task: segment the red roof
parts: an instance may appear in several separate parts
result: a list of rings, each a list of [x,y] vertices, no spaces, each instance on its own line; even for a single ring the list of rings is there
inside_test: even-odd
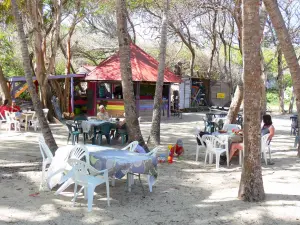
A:
[[[130,47],[131,49],[131,61],[133,81],[143,81],[156,82],[158,73],[158,61],[137,46],[132,43]],[[86,76],[85,80],[90,80],[113,81],[121,81],[120,63],[119,52],[118,52],[107,59],[103,61],[93,70]],[[164,78],[164,82],[176,83],[180,83],[181,79],[168,69],[166,67]]]

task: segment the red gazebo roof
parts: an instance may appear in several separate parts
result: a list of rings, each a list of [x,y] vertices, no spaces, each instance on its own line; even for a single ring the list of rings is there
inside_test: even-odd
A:
[[[137,46],[131,43],[130,47],[131,51],[131,55],[130,59],[131,61],[133,81],[141,81],[156,82],[158,73],[158,61]],[[117,81],[121,81],[120,63],[119,52],[103,61],[94,69],[86,76],[85,80]],[[172,72],[167,68],[165,68],[164,82],[176,83],[180,83],[181,79]]]

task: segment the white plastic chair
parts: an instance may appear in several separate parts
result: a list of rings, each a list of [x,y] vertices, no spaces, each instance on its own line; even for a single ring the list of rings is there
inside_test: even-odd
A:
[[[237,124],[225,124],[222,129],[222,130],[231,131],[234,129],[235,130],[240,130],[241,128],[241,126]]]
[[[159,147],[157,147],[155,148],[149,152],[147,153],[146,154],[146,155],[151,156],[157,157],[156,156],[156,155],[159,149]]]
[[[84,190],[85,200],[87,197],[88,203],[88,211],[89,213],[92,209],[94,191],[96,187],[97,186],[103,183],[106,183],[107,200],[108,206],[110,206],[109,185],[108,175],[108,171],[107,169],[99,171],[95,171],[97,172],[97,176],[93,176],[89,174],[91,170],[95,170],[90,164],[77,159],[70,159],[69,158],[68,163],[72,168],[71,172],[70,173],[75,184],[74,189],[74,198],[72,199],[73,203],[73,207],[75,204],[75,202],[78,195],[79,194]],[[82,186],[80,190],[77,193],[77,187],[78,185]]]
[[[3,117],[1,113],[0,114],[0,131],[2,127],[2,123],[5,124],[6,123],[6,119]]]
[[[198,143],[196,140],[197,145],[196,152],[196,161],[198,161],[198,157],[200,149],[205,149],[206,151],[206,148],[203,140],[198,133],[196,136],[196,138],[200,140],[201,145],[198,145]]]
[[[89,153],[87,149],[84,145],[76,145],[71,151],[69,155],[69,159],[73,159],[82,160],[85,156],[85,163],[86,161],[89,165],[90,164],[89,157]],[[74,180],[71,178],[70,178],[64,182],[55,193],[55,195],[57,195],[64,191],[66,189],[72,184],[74,183]],[[65,171],[70,171],[71,169],[70,165],[68,164],[65,169],[67,170]]]
[[[14,124],[14,127],[15,131],[19,130],[20,132],[20,122],[14,119],[12,114],[8,111],[5,111],[5,115],[7,124],[7,130],[11,131],[9,130],[11,130],[11,125]]]
[[[123,150],[128,150],[129,152],[133,152],[137,146],[138,145],[138,141],[134,141],[132,142],[125,147],[121,149]]]
[[[32,115],[32,119],[30,120],[29,121],[29,126],[32,127],[33,127],[34,131],[38,131],[37,130],[39,126],[38,117],[37,119],[36,113],[35,111]]]
[[[32,118],[29,122],[30,126],[34,128],[34,131],[38,131],[36,130],[41,127],[40,126],[37,116],[35,111],[32,116]],[[49,109],[45,108],[44,110],[43,108],[43,112],[46,119],[47,121],[47,114],[48,116]]]
[[[50,150],[45,141],[42,135],[38,137],[38,141],[41,154],[43,159],[42,168],[42,178],[40,186],[40,189],[42,189],[45,181],[45,177],[46,169],[47,165],[50,165],[52,161],[53,157],[53,155]]]
[[[216,156],[216,168],[218,171],[219,167],[220,155],[225,152],[227,151],[226,148],[219,147],[225,144],[218,138],[214,136],[210,135],[203,135],[203,139],[206,143],[206,147],[205,162],[204,162],[206,166],[207,157],[208,155],[212,156],[212,154],[215,154]],[[227,161],[229,160],[227,156]]]
[[[268,140],[269,134],[265,134],[265,135],[261,137],[261,155],[264,159],[265,160],[265,164],[268,165],[267,154],[268,152],[269,154],[269,158],[271,162],[271,154],[270,145],[270,141]]]

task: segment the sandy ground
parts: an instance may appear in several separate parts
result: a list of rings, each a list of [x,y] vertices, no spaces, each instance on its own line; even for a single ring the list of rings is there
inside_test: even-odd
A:
[[[71,203],[72,187],[63,195],[55,196],[53,190],[48,192],[38,192],[41,175],[41,157],[36,140],[39,133],[32,132],[6,132],[2,130],[0,134],[0,224],[40,224],[147,224],[245,224],[288,224],[293,225],[300,224],[300,159],[296,157],[296,151],[293,147],[294,137],[289,135],[290,124],[289,116],[274,116],[273,118],[276,129],[276,135],[272,143],[272,156],[275,164],[270,166],[262,165],[266,201],[258,203],[249,203],[238,200],[237,198],[241,169],[238,165],[238,159],[233,160],[229,168],[222,166],[219,172],[215,170],[215,165],[203,166],[204,153],[200,154],[200,161],[195,163],[195,155],[196,145],[194,135],[194,130],[197,125],[203,126],[201,113],[184,114],[183,119],[164,119],[162,123],[162,146],[166,149],[166,145],[175,143],[179,137],[183,140],[186,153],[182,160],[169,164],[159,164],[159,178],[153,189],[153,193],[147,192],[144,199],[140,185],[135,185],[130,193],[124,191],[125,180],[116,181],[116,187],[111,187],[111,207],[107,206],[104,185],[97,188],[94,198],[93,211],[88,214],[86,200],[79,198],[74,208]],[[59,125],[51,125],[55,137],[59,146],[66,145],[66,129]],[[142,118],[141,125],[143,133],[146,136],[150,128],[150,120]],[[39,193],[36,197],[28,196],[37,192]],[[144,186],[147,191],[147,185],[144,178]]]

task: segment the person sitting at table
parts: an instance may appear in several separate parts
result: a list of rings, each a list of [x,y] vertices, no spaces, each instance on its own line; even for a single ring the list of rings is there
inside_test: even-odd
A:
[[[261,129],[261,136],[263,136],[267,134],[269,134],[269,136],[267,140],[271,141],[274,135],[275,131],[275,129],[272,122],[271,116],[266,114],[266,115],[263,116],[263,125]]]
[[[7,104],[9,103],[8,99],[5,99],[3,104],[0,108],[0,113],[4,119],[5,117],[5,111],[10,111],[11,109],[11,107]]]
[[[99,113],[97,114],[97,118],[101,120],[109,120],[109,116],[107,111],[105,109],[104,105],[100,105],[99,108]]]
[[[11,112],[19,112],[21,110],[19,106],[18,107],[15,100],[12,100]]]

